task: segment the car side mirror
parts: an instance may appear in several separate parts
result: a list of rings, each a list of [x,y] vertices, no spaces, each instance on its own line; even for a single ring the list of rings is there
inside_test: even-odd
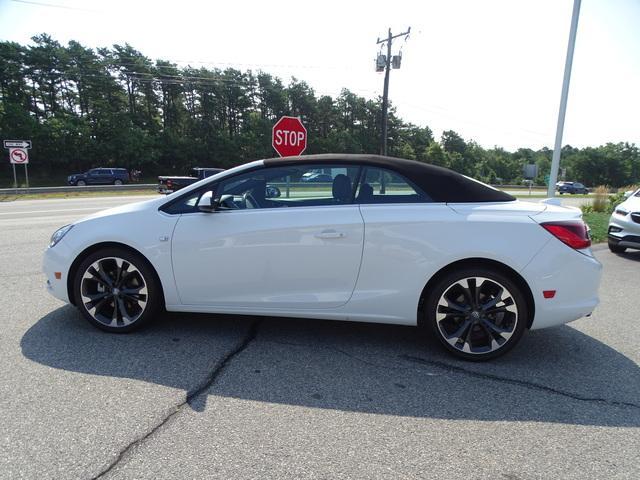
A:
[[[220,208],[220,198],[215,197],[215,193],[211,191],[211,195],[203,194],[200,199],[197,206],[199,211],[207,213],[212,213]]]
[[[633,193],[633,191],[625,191],[623,195],[624,195],[624,198],[630,198]]]
[[[275,186],[269,185],[266,186],[265,194],[265,198],[277,198],[281,196],[281,192],[279,188]]]

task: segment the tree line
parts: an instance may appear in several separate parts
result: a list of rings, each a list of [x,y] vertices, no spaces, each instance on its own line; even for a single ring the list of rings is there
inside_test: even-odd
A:
[[[127,44],[93,50],[73,40],[64,46],[45,33],[32,38],[31,46],[7,41],[0,42],[0,139],[31,139],[35,147],[30,151],[32,170],[43,176],[76,172],[99,166],[115,166],[141,170],[146,173],[184,173],[192,166],[230,167],[250,160],[275,156],[271,146],[271,127],[281,115],[300,116],[308,131],[307,153],[379,153],[381,125],[381,98],[367,99],[345,89],[336,97],[318,95],[305,81],[293,78],[287,83],[266,72],[231,68],[183,67],[165,60],[152,60]],[[536,183],[542,184],[550,169],[552,150],[521,148],[512,153],[499,147],[487,149],[449,129],[436,140],[429,126],[419,126],[403,121],[391,106],[388,121],[389,154],[444,166],[487,182],[513,184],[522,182],[523,165],[537,163],[539,174]],[[634,143],[609,144],[580,149],[567,146],[563,148],[562,165],[566,170],[566,178],[592,185],[621,186],[640,182],[640,152]],[[11,169],[5,160],[0,182],[6,186],[11,182]]]

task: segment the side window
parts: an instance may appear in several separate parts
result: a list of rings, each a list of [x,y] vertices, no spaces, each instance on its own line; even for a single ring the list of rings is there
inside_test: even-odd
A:
[[[202,188],[162,208],[166,213],[175,214],[198,212],[197,205],[203,199],[209,198],[213,195],[220,200],[220,209],[235,210],[339,205],[352,204],[360,167],[348,165],[318,165],[302,164],[282,167],[270,167],[239,174]]]
[[[421,203],[432,202],[431,198],[416,186],[399,174],[390,170],[374,167],[366,167],[360,181],[356,195],[356,202],[362,204],[416,203]]]
[[[216,190],[216,197],[224,198],[231,208],[243,209],[248,208],[271,208],[338,205],[352,203],[359,167],[347,165],[318,165],[303,164],[283,167],[276,167],[266,168],[246,174],[236,176],[221,182]]]

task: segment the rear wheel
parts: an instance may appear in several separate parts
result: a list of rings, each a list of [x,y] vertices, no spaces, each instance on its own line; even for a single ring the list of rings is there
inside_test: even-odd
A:
[[[121,186],[119,185],[123,185],[123,181],[119,179],[117,179],[114,181],[114,185]]]
[[[516,345],[524,333],[529,313],[524,295],[519,287],[509,277],[498,271],[484,267],[462,269],[444,276],[434,287],[426,303],[426,323],[444,347],[456,356],[465,360],[478,361],[488,360],[504,354]]]
[[[127,332],[137,329],[150,321],[160,312],[161,288],[154,272],[145,259],[124,249],[106,248],[90,254],[79,266],[74,282],[74,292],[78,307],[83,315],[92,325],[109,332]]]
[[[610,251],[617,254],[623,253],[626,251],[626,247],[620,246],[617,244],[613,242],[609,241],[608,244]]]

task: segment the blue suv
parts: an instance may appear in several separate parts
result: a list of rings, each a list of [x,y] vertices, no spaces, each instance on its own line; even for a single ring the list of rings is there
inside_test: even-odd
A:
[[[559,194],[563,194],[565,193],[572,194],[588,194],[590,190],[582,184],[577,182],[563,182],[557,186]]]
[[[130,181],[130,176],[128,171],[123,168],[95,168],[83,173],[70,175],[68,178],[68,184],[74,186],[97,185],[104,185],[108,184],[117,185],[122,185]]]

